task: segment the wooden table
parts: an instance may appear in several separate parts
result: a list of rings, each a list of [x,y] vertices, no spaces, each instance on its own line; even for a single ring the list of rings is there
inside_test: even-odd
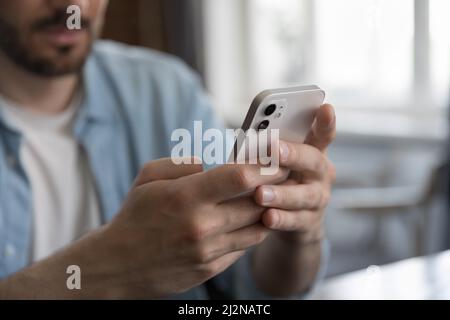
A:
[[[324,282],[317,290],[311,299],[317,300],[321,299],[330,300],[359,300],[363,299],[372,300],[395,300],[402,299],[423,300],[450,299],[450,250],[433,256],[410,259],[384,266],[371,266],[365,270],[358,271],[329,279]]]

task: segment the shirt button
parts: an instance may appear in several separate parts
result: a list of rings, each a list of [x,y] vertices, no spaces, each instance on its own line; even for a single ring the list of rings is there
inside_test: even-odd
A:
[[[11,244],[7,244],[4,251],[4,256],[8,258],[8,257],[12,257],[16,254],[16,250],[14,246]]]

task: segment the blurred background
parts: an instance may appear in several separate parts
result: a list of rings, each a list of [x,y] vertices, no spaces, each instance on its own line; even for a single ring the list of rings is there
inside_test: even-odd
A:
[[[342,274],[350,271],[450,249],[450,214],[445,204],[448,198],[442,191],[446,183],[445,165],[448,154],[448,98],[450,91],[450,0],[154,0],[111,0],[104,37],[171,53],[181,57],[201,75],[215,107],[230,127],[239,127],[253,97],[263,89],[299,84],[317,84],[327,91],[328,101],[336,106],[338,117],[338,137],[329,154],[337,166],[338,177],[327,219],[328,232],[333,251],[327,276]]]

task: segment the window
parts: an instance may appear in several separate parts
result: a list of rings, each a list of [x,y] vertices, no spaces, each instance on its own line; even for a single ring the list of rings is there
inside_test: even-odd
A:
[[[450,90],[450,37],[450,21],[449,17],[450,9],[450,1],[446,0],[430,0],[430,30],[431,76],[432,81],[431,85],[434,89],[433,95],[438,99],[436,101],[438,105],[442,105]]]
[[[318,84],[326,90],[329,98],[339,109],[406,112],[426,110],[438,113],[447,103],[447,94],[450,89],[450,0],[246,0],[207,0],[205,4],[206,33],[207,85],[221,110],[229,119],[242,118],[252,97],[262,89],[297,84]]]

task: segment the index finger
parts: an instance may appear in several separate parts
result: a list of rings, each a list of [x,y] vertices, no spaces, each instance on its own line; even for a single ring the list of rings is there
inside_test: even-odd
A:
[[[203,171],[202,165],[198,164],[199,159],[194,157],[188,157],[179,159],[182,164],[175,164],[171,158],[159,159],[148,163],[142,168],[140,172],[136,178],[134,184],[134,188],[154,181],[161,180],[171,180],[201,172]]]
[[[289,174],[288,170],[280,167],[276,174],[270,175],[262,175],[261,170],[264,166],[256,165],[246,165],[228,164],[223,166],[201,173],[186,177],[181,179],[190,179],[190,184],[198,186],[199,196],[205,201],[218,204],[255,190],[259,186],[267,184],[274,184],[286,180]]]

